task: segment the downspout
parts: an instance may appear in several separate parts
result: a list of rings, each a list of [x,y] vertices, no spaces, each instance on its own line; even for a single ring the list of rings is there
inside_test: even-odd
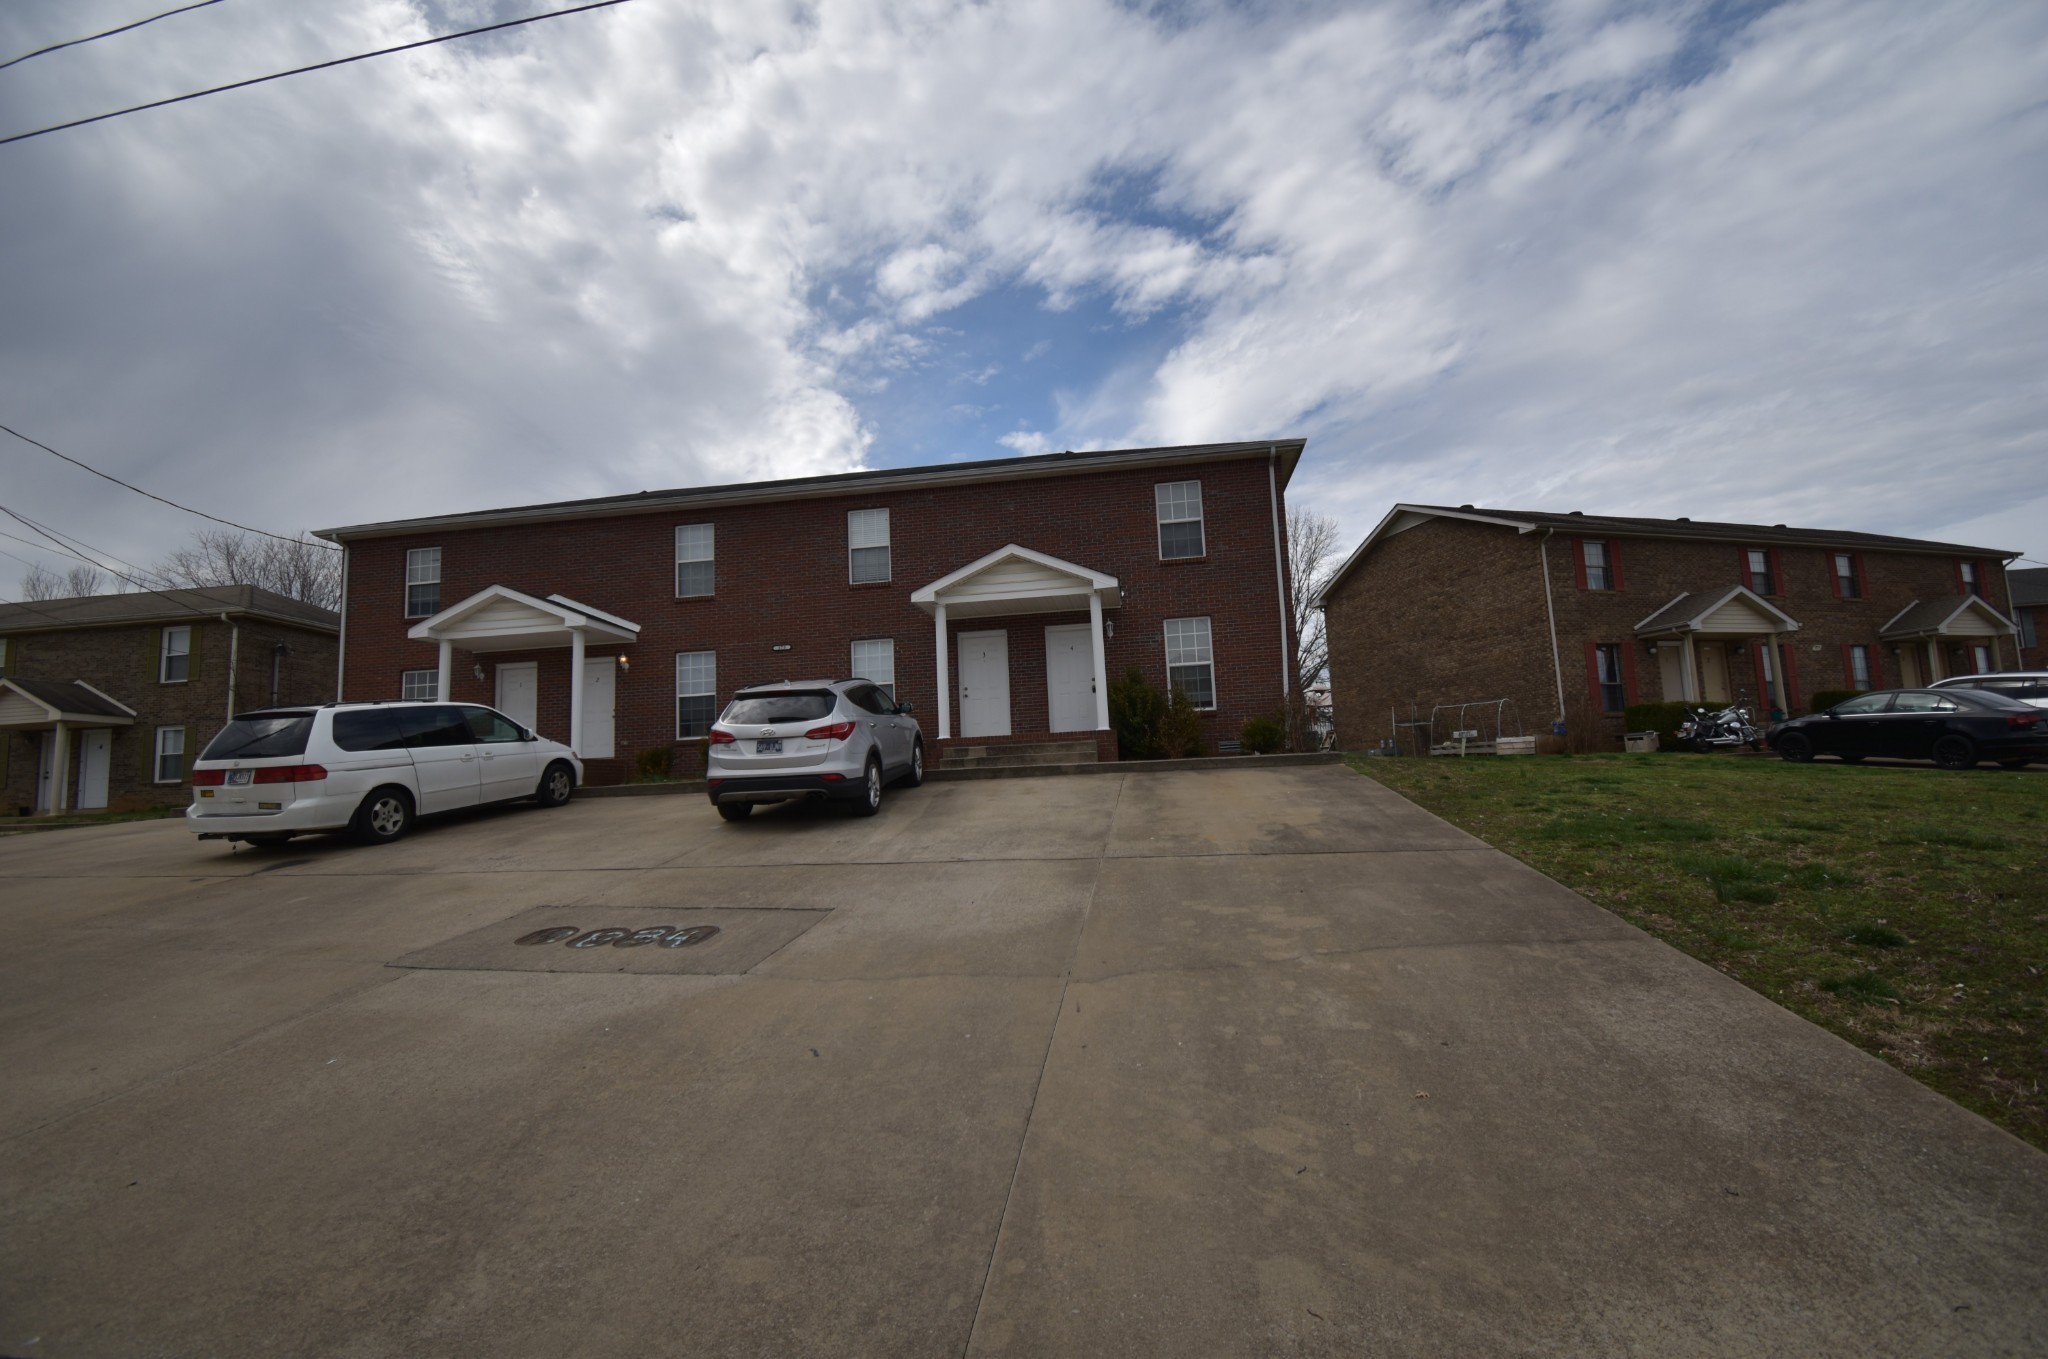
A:
[[[222,621],[231,627],[231,638],[226,689],[226,718],[231,722],[235,715],[235,674],[237,666],[239,635],[239,626],[232,621],[226,612],[222,612],[220,616]]]
[[[1562,667],[1547,556],[1547,541],[1555,532],[1554,526],[1547,526],[1539,544],[1546,605],[1552,647],[1557,698],[1557,722],[1565,721],[1565,699],[1562,678]]]
[[[337,659],[335,699],[336,703],[344,701],[344,691],[347,619],[348,613],[348,585],[350,554],[349,548],[343,543],[343,552],[340,609],[340,621],[337,642]]]
[[[1276,566],[1276,585],[1278,594],[1282,636],[1282,710],[1284,715],[1291,697],[1292,668],[1295,662],[1292,653],[1292,625],[1277,495],[1277,444],[1269,444],[1269,492],[1272,515]]]

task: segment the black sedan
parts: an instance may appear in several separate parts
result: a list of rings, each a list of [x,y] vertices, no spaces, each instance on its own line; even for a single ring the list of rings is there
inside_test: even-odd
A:
[[[1859,695],[1827,710],[1784,723],[1771,732],[1767,741],[1787,761],[1808,761],[1818,754],[1833,755],[1851,764],[1870,756],[1931,760],[1944,769],[1968,769],[1987,759],[2013,769],[2034,761],[2048,762],[2048,713],[2001,694],[1961,688],[1876,691]]]

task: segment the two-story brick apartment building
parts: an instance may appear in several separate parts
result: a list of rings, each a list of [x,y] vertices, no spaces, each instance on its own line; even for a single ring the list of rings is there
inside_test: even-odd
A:
[[[701,772],[706,728],[736,688],[777,679],[862,676],[911,703],[937,759],[946,744],[1090,739],[1100,759],[1116,759],[1105,682],[1136,665],[1158,686],[1180,685],[1201,708],[1209,747],[1249,718],[1282,710],[1293,649],[1282,529],[1285,488],[1304,447],[1301,439],[1060,454],[656,492],[352,526],[321,533],[348,551],[340,692],[349,699],[437,696],[489,703],[584,755],[592,783],[629,778],[641,752],[666,749],[676,774]]]
[[[185,775],[190,762],[233,712],[278,703],[319,702],[331,694],[340,618],[335,613],[254,586],[238,585],[0,604],[0,812],[131,809],[186,801]]]
[[[2014,620],[2019,630],[2019,667],[2032,670],[2048,669],[2048,567],[2007,571]]]
[[[1336,721],[1341,744],[1362,749],[1390,738],[1394,711],[1428,714],[1434,704],[1508,699],[1535,733],[1565,719],[1619,742],[1625,705],[1641,701],[1747,702],[1760,713],[1794,711],[1815,690],[1909,686],[2012,664],[2017,659],[2004,567],[2012,553],[1849,531],[1405,504],[1395,506],[1340,568],[1320,597],[1328,629]]]

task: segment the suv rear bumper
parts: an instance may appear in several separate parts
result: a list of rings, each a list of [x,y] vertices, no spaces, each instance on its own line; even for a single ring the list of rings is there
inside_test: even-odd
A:
[[[754,776],[713,778],[707,781],[707,795],[711,804],[744,802],[763,803],[802,800],[838,799],[852,800],[861,797],[864,784],[859,778],[837,775],[782,773],[768,773]]]

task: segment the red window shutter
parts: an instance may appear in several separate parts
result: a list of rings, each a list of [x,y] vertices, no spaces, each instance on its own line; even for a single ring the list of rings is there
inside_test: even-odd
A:
[[[1749,557],[1747,548],[1738,547],[1739,579],[1744,588],[1754,590],[1754,582],[1749,567]]]
[[[1581,591],[1588,590],[1588,585],[1583,540],[1574,538],[1570,540],[1575,568],[1577,588]]]
[[[1635,656],[1636,647],[1632,640],[1621,644],[1619,648],[1622,664],[1625,705],[1633,705],[1638,703]]]
[[[1832,592],[1835,598],[1842,598],[1841,578],[1835,558],[1836,554],[1830,553],[1824,553],[1824,560],[1830,581]]]
[[[1962,561],[1957,559],[1954,570],[1957,594],[1967,594],[1967,584],[1964,578]]]
[[[1842,671],[1846,688],[1854,689],[1856,685],[1853,662],[1852,645],[1845,643],[1841,645]]]
[[[1868,659],[1872,689],[1882,689],[1886,687],[1881,668],[1881,645],[1875,642],[1868,645],[1866,649]]]
[[[1860,554],[1853,554],[1852,559],[1852,566],[1858,583],[1859,597],[1869,599],[1869,591],[1864,569],[1864,561]],[[1873,661],[1873,678],[1876,673]]]
[[[1601,692],[1597,643],[1585,643],[1586,662],[1588,683],[1588,693],[1595,712],[1604,710]]]
[[[1621,555],[1618,542],[1609,540],[1606,544],[1611,589],[1618,592],[1624,589]],[[1632,696],[1630,702],[1634,701]]]
[[[1772,585],[1774,594],[1779,597],[1784,597],[1786,590],[1786,583],[1783,573],[1779,550],[1774,547],[1767,550]]]

